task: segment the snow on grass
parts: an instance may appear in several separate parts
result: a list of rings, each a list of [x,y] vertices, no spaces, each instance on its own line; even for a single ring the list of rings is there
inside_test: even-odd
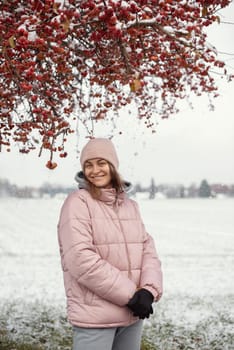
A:
[[[233,349],[234,325],[234,281],[233,277],[234,263],[234,199],[217,199],[146,200],[140,199],[140,207],[147,230],[154,236],[163,267],[165,289],[163,298],[155,307],[154,316],[145,322],[144,334],[148,342],[144,349],[171,350],[181,349],[226,350]],[[47,199],[18,199],[0,198],[0,263],[1,269],[0,286],[0,349],[20,349],[19,343],[29,344],[36,349],[36,344],[42,349],[70,349],[71,339],[71,327],[66,321],[65,298],[56,231],[59,211],[63,201],[61,198]],[[8,340],[15,341],[14,345],[4,345]],[[23,349],[32,349],[24,345]]]

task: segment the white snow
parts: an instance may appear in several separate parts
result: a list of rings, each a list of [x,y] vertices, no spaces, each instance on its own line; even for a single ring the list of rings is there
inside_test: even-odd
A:
[[[151,200],[140,198],[139,203],[146,228],[153,235],[162,262],[165,289],[164,293],[165,301],[169,298],[187,297],[201,298],[214,296],[216,300],[232,294],[234,289],[233,273],[234,269],[234,199],[159,199]],[[50,306],[60,306],[61,310],[65,310],[65,300],[56,229],[60,208],[63,202],[63,198],[57,198],[51,199],[20,199],[0,198],[0,261],[1,269],[0,286],[0,303],[22,301],[32,303],[37,301]],[[195,307],[192,313],[181,303],[174,303],[168,311],[172,317],[178,318],[181,313],[191,321],[207,314],[210,310],[206,309],[200,314],[200,307]],[[159,302],[164,304],[164,298]]]
[[[37,33],[35,32],[37,31],[29,31],[28,34],[28,40],[31,41],[35,41],[38,37]]]

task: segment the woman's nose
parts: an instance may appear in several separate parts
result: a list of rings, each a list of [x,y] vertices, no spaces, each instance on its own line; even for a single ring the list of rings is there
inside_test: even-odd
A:
[[[92,171],[93,169],[93,173],[98,173],[99,171],[99,166],[96,164],[94,164],[93,167]]]

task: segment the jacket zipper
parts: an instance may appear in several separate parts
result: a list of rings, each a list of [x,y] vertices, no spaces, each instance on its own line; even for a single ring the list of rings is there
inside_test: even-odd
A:
[[[120,228],[121,231],[124,239],[125,249],[127,257],[128,263],[128,278],[131,279],[132,279],[132,274],[131,263],[130,256],[129,252],[125,235],[122,223],[119,217],[118,212],[118,206],[116,205],[114,205],[114,210],[116,214]],[[131,322],[133,318],[133,317],[130,311],[129,314],[129,322]]]
[[[120,228],[122,235],[124,239],[125,249],[127,257],[128,263],[128,278],[131,279],[132,277],[131,261],[129,252],[127,243],[124,231],[123,226],[119,217],[118,212],[118,208],[115,204],[114,206],[114,210],[116,214]]]

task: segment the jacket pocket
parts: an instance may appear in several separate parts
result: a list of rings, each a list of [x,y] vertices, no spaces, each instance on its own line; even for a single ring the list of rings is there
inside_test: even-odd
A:
[[[92,303],[94,295],[95,294],[86,287],[81,284],[80,284],[74,279],[72,279],[72,297],[80,301],[78,302],[82,304],[87,304],[87,305]]]

